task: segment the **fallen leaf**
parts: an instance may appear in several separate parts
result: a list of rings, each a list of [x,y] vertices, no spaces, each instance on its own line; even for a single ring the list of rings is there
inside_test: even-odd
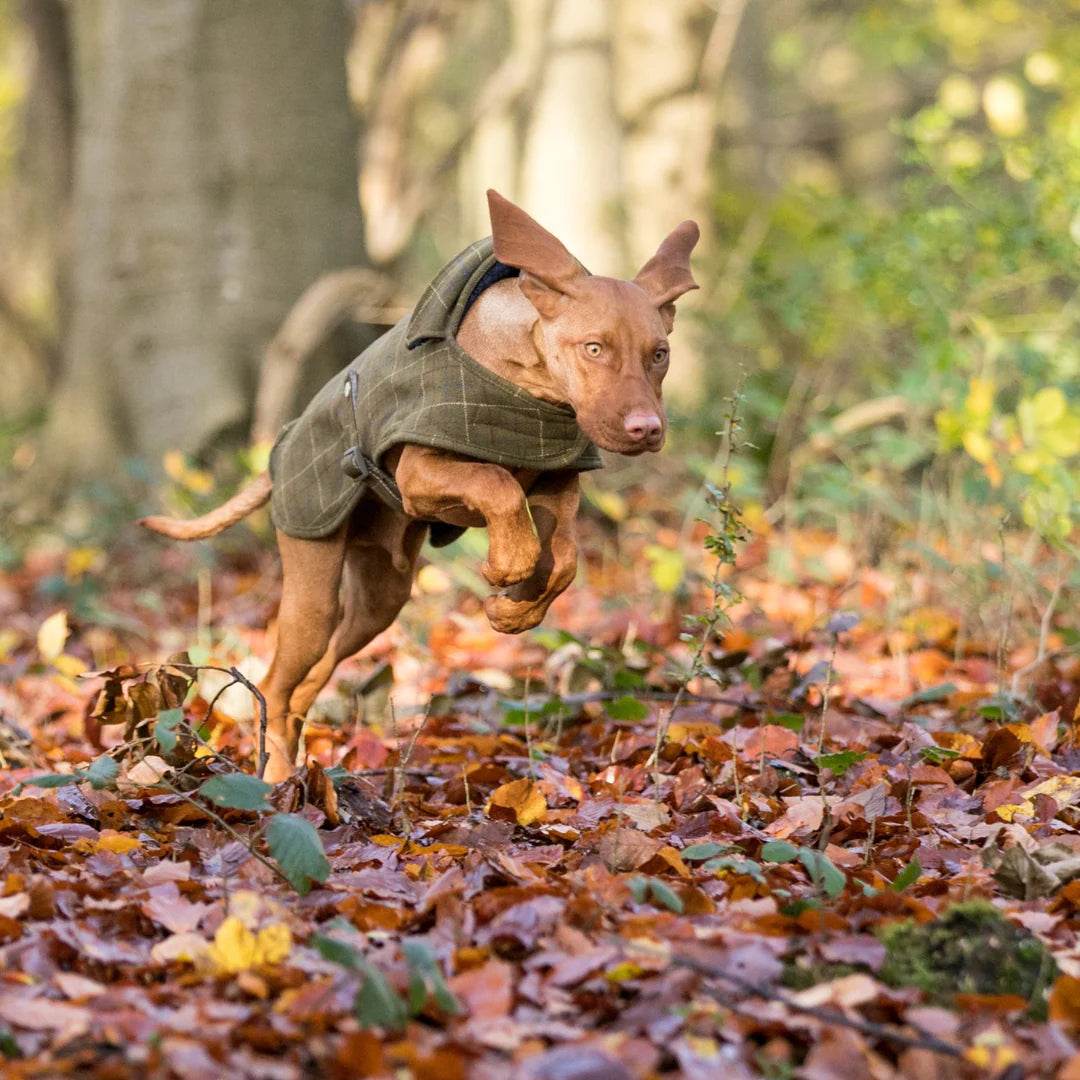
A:
[[[487,807],[487,813],[492,817],[505,819],[511,815],[519,826],[526,827],[543,821],[547,813],[547,805],[543,795],[538,786],[531,779],[523,778],[502,785],[493,791]]]
[[[46,618],[39,627],[36,640],[38,650],[44,662],[51,663],[61,654],[70,632],[67,620],[67,613],[61,610]]]

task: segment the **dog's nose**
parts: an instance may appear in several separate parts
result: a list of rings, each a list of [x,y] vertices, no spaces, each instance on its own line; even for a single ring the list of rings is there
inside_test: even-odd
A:
[[[639,411],[635,411],[628,414],[624,420],[624,429],[633,440],[654,442],[662,435],[662,425],[658,416],[654,413]]]

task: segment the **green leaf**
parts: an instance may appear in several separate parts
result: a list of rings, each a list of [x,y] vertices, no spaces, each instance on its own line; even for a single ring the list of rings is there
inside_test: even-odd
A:
[[[460,1006],[445,981],[434,954],[425,942],[404,940],[401,945],[409,973],[409,999],[410,1011],[414,1016],[421,1011],[429,995],[443,1012],[453,1015],[460,1013]]]
[[[85,779],[89,781],[93,788],[98,790],[110,787],[120,771],[117,763],[110,755],[103,755],[92,761],[85,774]]]
[[[764,862],[779,863],[790,862],[799,855],[799,849],[792,844],[782,841],[770,841],[763,845],[760,852],[760,857]]]
[[[649,880],[649,887],[653,897],[659,904],[678,914],[682,914],[685,909],[682,899],[667,884],[660,880],[653,878]]]
[[[709,860],[702,865],[703,869],[711,871],[728,869],[738,874],[749,876],[759,883],[765,884],[765,879],[760,865],[752,860],[725,856]]]
[[[783,727],[783,728],[797,732],[801,732],[805,725],[805,719],[802,715],[794,713],[781,713],[767,717],[766,723]]]
[[[154,727],[155,738],[162,751],[166,754],[172,753],[177,744],[176,727],[184,721],[182,709],[176,708],[164,711],[157,716]]]
[[[84,773],[80,771],[70,774],[60,774],[52,773],[33,776],[20,783],[15,790],[16,795],[26,786],[35,786],[43,788],[58,788],[81,782],[86,778]]]
[[[243,810],[268,810],[273,809],[266,800],[268,795],[273,789],[271,785],[253,776],[242,773],[233,773],[213,776],[201,785],[199,791],[206,798],[220,807]]]
[[[267,828],[267,838],[271,854],[294,888],[303,895],[309,891],[312,882],[324,882],[330,873],[330,865],[317,832],[310,822],[301,816],[293,814],[276,814],[271,819]]]
[[[842,776],[851,766],[865,758],[868,754],[852,751],[844,751],[837,753],[817,756],[813,759],[820,769],[828,769],[837,777]]]
[[[804,848],[799,851],[798,858],[807,869],[815,886],[822,888],[829,897],[836,897],[844,890],[847,880],[845,874],[841,871],[826,857],[819,851]]]
[[[914,859],[908,863],[889,886],[889,890],[899,893],[918,880],[921,873],[921,867],[918,861]]]
[[[354,1003],[355,1014],[361,1027],[379,1027],[392,1030],[399,1030],[405,1027],[408,1019],[406,1004],[393,988],[384,975],[365,958],[361,960],[362,982]]]
[[[638,721],[645,719],[649,713],[648,706],[631,696],[625,696],[606,704],[605,711],[613,720]]]
[[[631,891],[635,903],[643,903],[648,892],[648,879],[639,876],[630,879],[627,883]]]
[[[950,682],[925,688],[903,699],[899,704],[903,709],[914,705],[935,702],[945,700],[957,690],[956,685]]]
[[[359,970],[362,956],[355,947],[337,938],[326,935],[316,935],[311,939],[311,943],[324,959],[350,970]]]
[[[681,856],[684,860],[693,861],[699,861],[711,858],[730,850],[731,845],[712,842],[690,845],[681,852]]]

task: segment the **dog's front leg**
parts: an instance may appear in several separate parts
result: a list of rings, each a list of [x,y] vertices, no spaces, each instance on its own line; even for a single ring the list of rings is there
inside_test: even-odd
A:
[[[528,502],[541,545],[540,557],[530,577],[501,594],[488,597],[485,603],[485,611],[492,626],[503,633],[519,633],[540,624],[553,600],[568,587],[576,575],[577,555],[575,528],[579,497],[578,473],[569,471],[543,473],[529,491]]]
[[[499,589],[527,580],[533,574],[541,553],[539,540],[531,518],[523,489],[510,472],[500,466],[461,458],[446,452],[407,444],[403,449],[395,474],[406,512],[413,517],[437,519],[464,525],[485,524],[489,534],[489,553],[481,571],[488,582]]]

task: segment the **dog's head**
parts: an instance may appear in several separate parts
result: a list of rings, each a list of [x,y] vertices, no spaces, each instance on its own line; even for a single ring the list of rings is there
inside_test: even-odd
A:
[[[632,281],[588,275],[560,241],[519,208],[492,190],[488,194],[495,254],[499,261],[521,270],[520,287],[539,315],[534,331],[537,348],[576,414],[581,428],[601,449],[626,454],[656,452],[663,445],[667,423],[660,389],[669,365],[668,335],[673,325],[676,299],[697,286],[690,273],[689,256],[700,235],[696,223],[684,220],[664,241]]]

